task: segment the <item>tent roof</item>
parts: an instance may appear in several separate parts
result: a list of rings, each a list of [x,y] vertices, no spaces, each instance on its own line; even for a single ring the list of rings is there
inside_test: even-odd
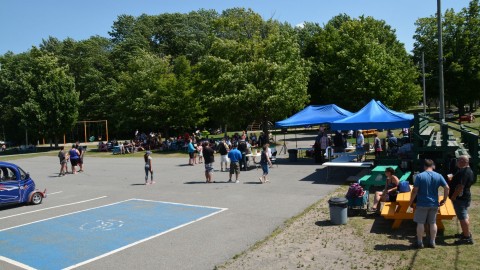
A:
[[[312,105],[308,106],[301,111],[290,117],[284,120],[276,122],[276,127],[293,127],[313,125],[324,124],[332,122],[346,117],[352,115],[352,113],[343,109],[333,104],[327,105]]]
[[[402,128],[409,128],[413,122],[413,115],[394,111],[390,109],[380,102],[373,99],[359,111],[351,116],[336,121],[331,124],[331,129],[336,130],[345,130],[368,129],[379,129]]]

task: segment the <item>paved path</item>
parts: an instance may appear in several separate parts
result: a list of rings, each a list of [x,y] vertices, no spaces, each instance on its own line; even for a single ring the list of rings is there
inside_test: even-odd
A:
[[[280,155],[279,166],[271,170],[271,183],[261,185],[258,180],[262,170],[253,170],[241,173],[239,184],[224,183],[204,184],[203,164],[195,166],[186,166],[187,158],[162,158],[158,155],[153,155],[153,162],[156,184],[144,186],[143,160],[138,158],[119,157],[109,158],[85,158],[85,173],[57,178],[57,158],[49,157],[38,157],[14,161],[30,173],[39,188],[47,188],[50,195],[40,206],[23,206],[0,210],[0,230],[10,227],[134,198],[161,201],[217,207],[229,209],[223,212],[79,267],[78,269],[210,269],[234,256],[268,235],[287,219],[295,215],[336,188],[335,181],[328,185],[324,184],[325,173],[321,166],[313,164],[312,160],[296,163],[289,163]],[[228,173],[215,171],[214,180],[222,182],[228,180]],[[9,264],[0,261],[0,269],[19,269]],[[219,170],[219,158],[217,154],[215,168]]]

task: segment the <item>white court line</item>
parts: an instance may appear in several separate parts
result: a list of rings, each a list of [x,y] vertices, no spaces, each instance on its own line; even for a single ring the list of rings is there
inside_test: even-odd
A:
[[[189,222],[170,229],[149,237],[130,244],[122,247],[101,255],[85,261],[68,267],[64,268],[64,270],[68,270],[73,269],[100,259],[113,254],[134,246],[152,239],[162,235],[181,228],[186,226],[217,214],[229,209],[227,208],[209,207],[193,205],[184,204],[178,203],[174,203],[158,201],[143,200],[145,201],[174,204],[179,205],[193,206],[207,208],[212,208],[220,210],[218,211]],[[130,199],[133,200],[140,200],[142,199]]]
[[[156,202],[163,203],[167,203],[179,205],[194,206],[199,207],[219,209],[219,211],[210,214],[197,219],[162,232],[158,234],[152,236],[138,241],[130,244],[109,252],[101,255],[80,263],[64,268],[68,270],[81,266],[100,259],[110,255],[121,251],[139,244],[180,228],[184,227],[193,223],[199,221],[217,214],[222,212],[228,210],[228,208],[222,208],[194,205],[158,201],[142,200],[144,201]],[[130,199],[122,201],[101,206],[91,208],[57,216],[24,224],[0,230],[0,232],[41,222],[57,218],[87,211],[114,205],[133,200],[140,200],[142,199]],[[0,260],[3,260],[12,264],[28,270],[36,269],[30,266],[22,264],[12,260],[0,256]]]
[[[61,193],[64,191],[57,191],[59,192],[47,193],[47,196]]]
[[[29,225],[57,218],[83,212],[90,210],[91,210],[108,206],[117,204],[128,201],[130,200],[125,200],[123,201],[122,201],[105,205],[96,207],[88,208],[87,209],[74,212],[60,215],[44,219],[15,226],[4,229],[1,229],[0,232],[5,231],[12,229]],[[102,196],[102,197],[96,198],[94,199],[98,199],[108,197],[106,196]]]
[[[189,204],[179,203],[164,201],[160,201],[150,200],[142,199],[141,199],[134,198],[129,200],[133,200],[144,201],[152,202],[163,203],[177,205],[189,206],[203,208],[207,208],[223,210],[228,210],[228,208],[224,208],[208,206],[199,205]]]
[[[68,206],[83,203],[87,202],[104,198],[108,197],[106,196],[101,196],[103,197],[99,197],[87,200],[77,202],[66,204],[56,206],[40,209],[22,213],[12,215],[4,217],[1,217],[0,220],[9,218],[23,215],[38,212],[53,209]],[[4,231],[2,230],[0,230],[0,231]],[[21,226],[23,226],[22,224]]]
[[[14,260],[1,256],[0,257],[0,261],[4,261],[12,265],[28,270],[36,270],[36,269],[24,264]]]

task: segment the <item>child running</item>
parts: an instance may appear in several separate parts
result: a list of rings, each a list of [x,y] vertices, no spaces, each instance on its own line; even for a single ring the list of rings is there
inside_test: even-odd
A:
[[[154,184],[153,178],[152,159],[150,155],[151,155],[151,152],[147,150],[144,156],[145,166],[145,185],[149,184],[148,183],[148,176],[150,172],[150,184]]]
[[[268,145],[264,145],[263,148],[263,150],[261,154],[261,158],[260,163],[262,167],[263,174],[259,179],[261,183],[266,183],[270,182],[267,178],[267,176],[269,172],[269,165],[271,166],[272,164],[268,154]]]

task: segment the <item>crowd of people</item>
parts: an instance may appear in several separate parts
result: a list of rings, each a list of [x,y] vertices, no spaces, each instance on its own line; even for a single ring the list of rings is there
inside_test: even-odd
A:
[[[267,178],[269,165],[271,166],[271,158],[273,154],[269,146],[269,137],[262,132],[258,138],[254,133],[248,135],[246,131],[243,131],[242,134],[235,133],[232,137],[226,136],[219,141],[204,139],[199,139],[192,137],[188,138],[187,150],[189,154],[188,165],[193,166],[199,163],[204,163],[206,183],[213,183],[214,161],[214,154],[217,153],[220,155],[221,172],[229,171],[229,178],[228,182],[233,182],[232,178],[235,174],[235,183],[239,183],[239,179],[240,171],[247,171],[247,155],[252,153],[252,149],[257,148],[262,148],[259,164],[261,165],[263,173],[259,179],[261,183],[266,183],[270,182]]]

